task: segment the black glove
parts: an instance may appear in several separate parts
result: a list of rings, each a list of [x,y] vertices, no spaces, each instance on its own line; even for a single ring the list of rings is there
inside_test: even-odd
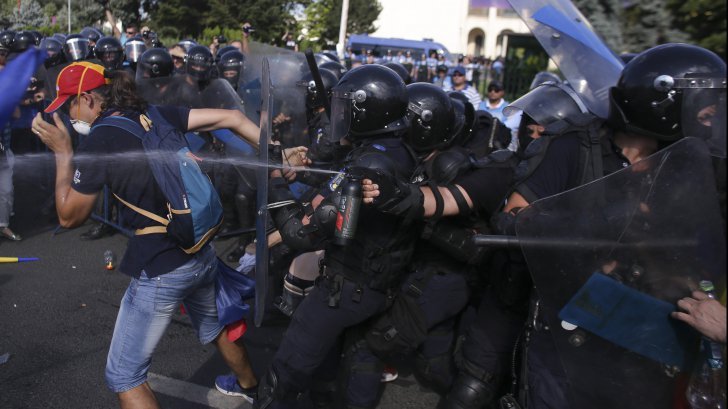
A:
[[[351,168],[350,173],[354,176],[363,179],[370,179],[373,183],[378,185],[380,193],[378,197],[374,199],[373,204],[376,208],[384,213],[390,214],[407,218],[409,220],[422,219],[424,214],[424,197],[418,185],[408,183],[403,181],[391,174],[378,170],[366,168]]]

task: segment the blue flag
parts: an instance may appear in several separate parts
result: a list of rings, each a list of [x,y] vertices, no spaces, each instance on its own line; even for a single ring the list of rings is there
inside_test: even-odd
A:
[[[48,54],[43,50],[32,47],[8,63],[4,69],[0,70],[0,112],[0,129],[4,128],[10,119],[13,112],[20,102],[24,95],[32,77],[38,67],[45,59]]]

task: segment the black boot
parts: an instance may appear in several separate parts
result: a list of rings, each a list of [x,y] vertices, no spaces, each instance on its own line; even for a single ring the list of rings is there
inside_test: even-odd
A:
[[[87,232],[83,233],[80,237],[81,240],[96,240],[102,238],[106,236],[110,236],[114,234],[114,229],[110,226],[104,223],[96,222]]]

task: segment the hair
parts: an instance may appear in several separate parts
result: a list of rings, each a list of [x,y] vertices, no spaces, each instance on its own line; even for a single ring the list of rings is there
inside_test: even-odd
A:
[[[102,86],[91,91],[102,98],[102,110],[113,109],[127,110],[139,112],[144,112],[147,108],[147,102],[142,98],[138,94],[135,83],[130,74],[122,70],[105,70],[105,76],[111,79],[111,84]]]

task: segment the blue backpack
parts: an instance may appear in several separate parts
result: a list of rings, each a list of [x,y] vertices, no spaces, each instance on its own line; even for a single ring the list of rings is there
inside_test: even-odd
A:
[[[188,143],[182,131],[175,128],[163,118],[157,107],[149,105],[146,115],[139,117],[144,127],[132,120],[121,116],[110,116],[102,119],[93,129],[106,126],[119,128],[130,132],[141,140],[154,177],[168,203],[169,213],[164,217],[140,208],[115,195],[120,202],[135,211],[161,224],[136,230],[135,235],[158,233],[165,233],[176,241],[186,253],[193,254],[200,250],[215,234],[221,225],[223,218],[222,206],[218,195],[208,176],[202,172],[189,148]]]

